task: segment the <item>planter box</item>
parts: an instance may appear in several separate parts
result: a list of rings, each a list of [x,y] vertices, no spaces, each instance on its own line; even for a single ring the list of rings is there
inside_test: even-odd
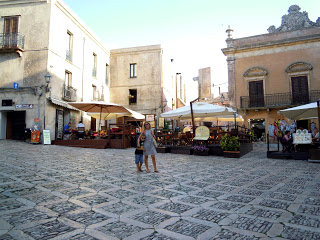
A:
[[[309,159],[312,160],[319,160],[320,162],[320,149],[310,149],[309,152]]]
[[[193,149],[190,147],[184,147],[175,146],[171,147],[171,148],[170,152],[176,154],[183,154],[192,155],[193,153]]]
[[[202,156],[209,156],[209,151],[193,151],[193,155]]]
[[[291,158],[295,160],[308,160],[309,158],[309,152],[291,152],[290,155],[291,153]]]
[[[165,147],[157,147],[156,149],[157,153],[168,153],[169,152],[169,148]]]
[[[240,156],[240,151],[223,151],[223,155],[224,157],[233,158],[240,158],[241,154]]]

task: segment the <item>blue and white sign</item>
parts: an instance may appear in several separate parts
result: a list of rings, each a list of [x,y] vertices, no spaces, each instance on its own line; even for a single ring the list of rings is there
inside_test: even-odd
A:
[[[19,84],[14,82],[13,85],[14,90],[15,89],[19,89]]]

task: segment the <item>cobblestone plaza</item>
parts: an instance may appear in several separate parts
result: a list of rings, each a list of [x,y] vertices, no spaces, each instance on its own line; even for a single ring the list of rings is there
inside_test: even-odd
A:
[[[33,145],[22,142],[1,140],[0,145],[0,239],[79,239],[83,240],[106,239],[181,239],[185,240],[196,239],[320,239],[320,164],[294,160],[279,160],[266,158],[266,144],[255,144],[253,151],[239,159],[235,159],[212,156],[202,156],[166,154],[156,154],[159,173],[137,173],[134,161],[134,150],[74,148],[50,145]]]

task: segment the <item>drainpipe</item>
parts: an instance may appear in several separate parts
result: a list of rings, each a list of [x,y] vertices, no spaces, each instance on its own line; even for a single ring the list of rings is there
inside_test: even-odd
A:
[[[82,71],[82,90],[81,101],[83,101],[84,93],[84,74],[85,58],[85,37],[83,37],[83,56]],[[83,121],[83,113],[81,110],[81,121]]]

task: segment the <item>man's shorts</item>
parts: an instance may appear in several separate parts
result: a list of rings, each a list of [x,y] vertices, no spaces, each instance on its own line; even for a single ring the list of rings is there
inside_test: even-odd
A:
[[[143,160],[143,155],[142,154],[140,155],[141,154],[136,154],[135,157],[135,162],[136,164],[141,163],[142,165],[144,161]]]

